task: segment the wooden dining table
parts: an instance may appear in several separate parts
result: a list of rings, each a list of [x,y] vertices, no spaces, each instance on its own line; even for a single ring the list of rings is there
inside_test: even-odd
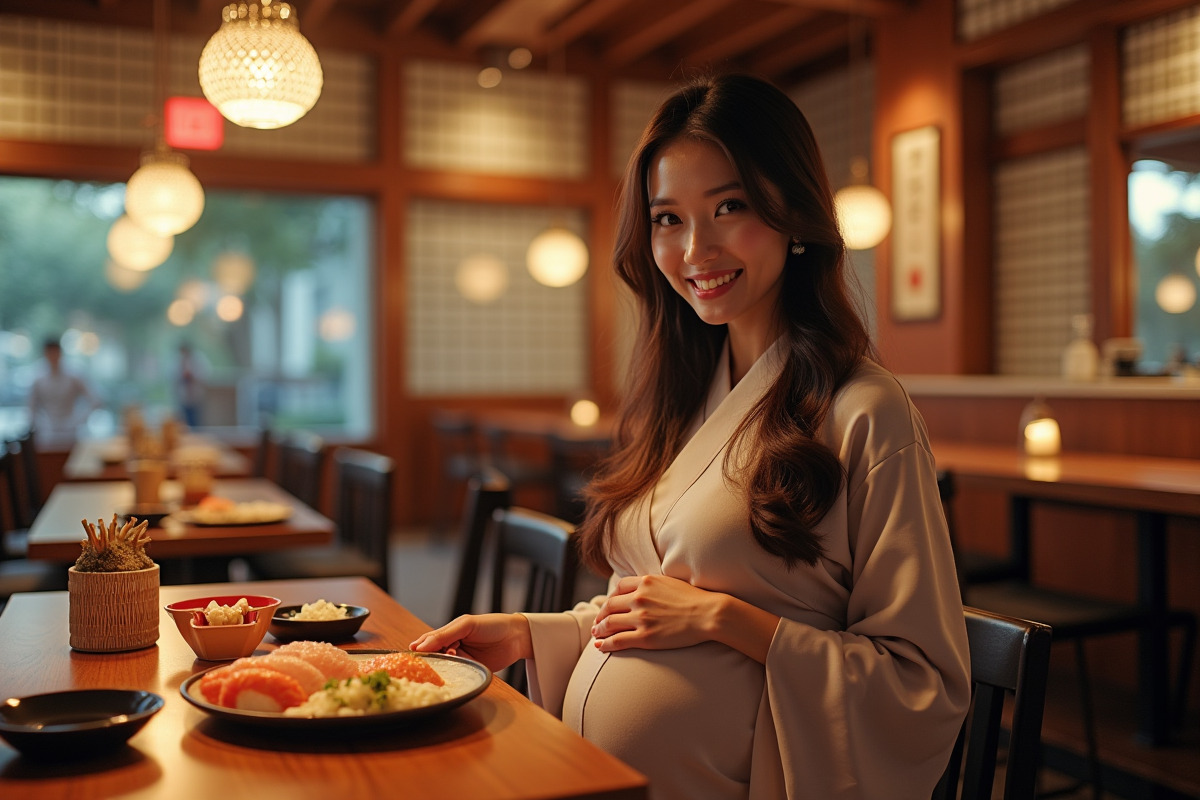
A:
[[[62,469],[63,479],[70,481],[109,481],[129,478],[128,465],[129,461],[128,444],[124,436],[78,440],[72,445]],[[217,477],[245,477],[252,473],[252,465],[249,459],[234,449],[225,445],[212,437],[189,433],[183,436],[176,452],[185,453],[190,448],[195,452],[197,447],[210,451],[216,460],[212,463],[213,475]],[[168,468],[173,469],[173,462],[168,458]]]
[[[336,527],[334,522],[267,479],[258,478],[216,480],[212,494],[238,502],[265,501],[287,505],[291,511],[289,518],[277,523],[203,526],[168,517],[157,527],[149,528],[150,542],[146,551],[154,560],[212,556],[238,556],[250,553],[326,544],[332,540]],[[54,487],[30,529],[28,540],[28,558],[72,562],[80,555],[80,541],[86,537],[80,520],[110,519],[114,513],[124,513],[133,508],[134,490],[131,481],[110,481],[106,482],[60,483]],[[163,483],[162,496],[165,503],[177,505],[183,489],[176,481],[168,480]]]
[[[936,441],[931,444],[938,468],[950,470],[958,482],[1005,493],[1009,504],[1009,550],[1014,563],[1024,568],[1024,579],[1029,579],[1033,503],[1053,503],[1130,512],[1136,519],[1138,603],[1153,623],[1140,634],[1138,649],[1138,741],[1151,746],[1166,744],[1170,738],[1170,652],[1166,618],[1168,591],[1167,521],[1172,516],[1200,518],[1200,460],[1067,451],[1050,457],[1029,457],[1013,446]]]
[[[62,763],[31,761],[0,740],[0,796],[6,800],[64,800],[71,798],[134,796],[148,800],[194,798],[261,800],[265,798],[363,800],[391,797],[470,798],[474,800],[551,800],[555,798],[635,799],[647,797],[647,779],[595,746],[495,677],[482,694],[459,707],[437,715],[378,729],[343,729],[334,735],[249,727],[213,717],[189,704],[178,691],[183,680],[215,663],[196,659],[165,611],[160,612],[158,644],[145,649],[117,654],[81,653],[68,646],[68,595],[64,592],[14,594],[0,618],[0,699],[84,688],[141,689],[161,695],[163,708],[116,753]],[[159,604],[216,594],[266,594],[289,604],[322,600],[366,606],[371,614],[353,641],[339,644],[346,649],[403,649],[429,627],[365,578],[346,578],[162,587]],[[264,654],[278,646],[269,633],[255,654]]]

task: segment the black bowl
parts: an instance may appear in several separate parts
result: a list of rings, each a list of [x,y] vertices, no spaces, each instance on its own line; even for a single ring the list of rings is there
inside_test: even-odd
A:
[[[4,700],[0,705],[0,736],[25,755],[36,758],[61,760],[86,758],[121,745],[142,728],[149,719],[163,707],[163,697],[150,692],[133,690],[94,689],[57,692]]]
[[[301,610],[301,605],[280,606],[275,610],[268,631],[272,636],[281,641],[305,640],[333,642],[342,641],[353,638],[369,615],[369,610],[364,607],[342,604],[335,604],[347,610],[347,617],[342,619],[313,621],[307,620],[296,620],[291,618]]]

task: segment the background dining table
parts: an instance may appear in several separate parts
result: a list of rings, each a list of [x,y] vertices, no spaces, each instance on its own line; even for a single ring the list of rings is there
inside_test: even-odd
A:
[[[1136,519],[1137,565],[1137,602],[1153,622],[1138,638],[1138,740],[1147,745],[1164,745],[1170,741],[1170,660],[1167,628],[1168,582],[1167,521],[1170,516],[1200,518],[1200,460],[1066,451],[1054,456],[1030,457],[1013,447],[945,441],[933,441],[932,448],[938,468],[951,471],[960,483],[1006,493],[1009,507],[1009,550],[1011,558],[1026,571],[1022,577],[1029,579],[1033,503],[1055,503],[1132,513]]]
[[[70,481],[103,481],[129,479],[128,462],[128,444],[125,436],[78,440],[72,446],[62,469],[63,479]],[[200,449],[210,452],[216,458],[212,465],[215,477],[245,477],[252,473],[252,464],[248,458],[232,448],[211,437],[190,433],[182,437],[179,448],[182,453],[191,448],[193,453]]]
[[[239,556],[249,553],[326,544],[332,540],[336,527],[334,522],[302,502],[270,480],[261,478],[215,480],[213,494],[236,502],[265,501],[287,505],[292,512],[287,519],[276,523],[202,526],[167,517],[160,526],[148,529],[152,541],[146,548],[153,559],[187,558],[209,556]],[[54,487],[30,529],[28,543],[28,558],[73,562],[80,554],[80,542],[86,537],[80,520],[110,519],[114,513],[124,513],[133,507],[134,491],[131,481],[109,481],[105,482],[61,483]],[[164,503],[177,503],[182,494],[182,487],[175,481],[165,481],[162,490]]]
[[[245,726],[215,718],[187,703],[178,688],[190,676],[215,664],[196,659],[162,609],[158,644],[132,652],[105,654],[76,652],[68,646],[68,595],[64,592],[14,594],[0,619],[0,698],[84,688],[119,688],[149,690],[165,698],[164,708],[121,749],[110,755],[59,764],[30,761],[0,740],[0,797],[10,800],[127,796],[168,800],[183,798],[262,799],[429,797],[505,800],[568,798],[646,798],[646,778],[567,728],[563,723],[496,678],[481,695],[451,711],[376,730],[351,728],[330,736]],[[346,578],[162,587],[159,604],[216,594],[266,594],[289,604],[326,600],[369,607],[371,614],[353,641],[340,644],[346,649],[401,649],[429,627],[365,578]],[[269,634],[256,652],[263,655],[277,646]]]

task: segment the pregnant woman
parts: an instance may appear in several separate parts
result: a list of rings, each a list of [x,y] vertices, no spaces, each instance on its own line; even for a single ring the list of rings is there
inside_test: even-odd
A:
[[[629,164],[622,190],[614,268],[640,302],[639,338],[614,449],[589,489],[587,516],[577,537],[591,567],[610,575],[608,593],[560,614],[492,614],[461,617],[413,642],[414,650],[458,652],[498,669],[525,658],[532,697],[586,737],[647,775],[655,800],[709,798],[928,798],[944,767],[969,701],[969,662],[962,607],[924,423],[896,378],[880,366],[848,284],[845,250],[816,143],[803,114],[782,91],[753,77],[730,75],[693,81],[664,102],[652,118]]]

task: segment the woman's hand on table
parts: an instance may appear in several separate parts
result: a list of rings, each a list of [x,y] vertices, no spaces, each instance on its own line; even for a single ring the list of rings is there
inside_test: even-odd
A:
[[[705,590],[682,580],[661,575],[623,577],[601,607],[591,631],[596,647],[605,653],[634,648],[647,649],[670,649],[686,647],[708,641],[721,642],[761,662],[765,660],[779,617],[726,594]]]
[[[412,650],[420,652],[437,652],[468,657],[484,665],[494,672],[505,668],[519,660],[532,657],[532,641],[528,621],[522,614],[489,613],[489,614],[460,616],[440,628],[423,634],[409,645]]]

